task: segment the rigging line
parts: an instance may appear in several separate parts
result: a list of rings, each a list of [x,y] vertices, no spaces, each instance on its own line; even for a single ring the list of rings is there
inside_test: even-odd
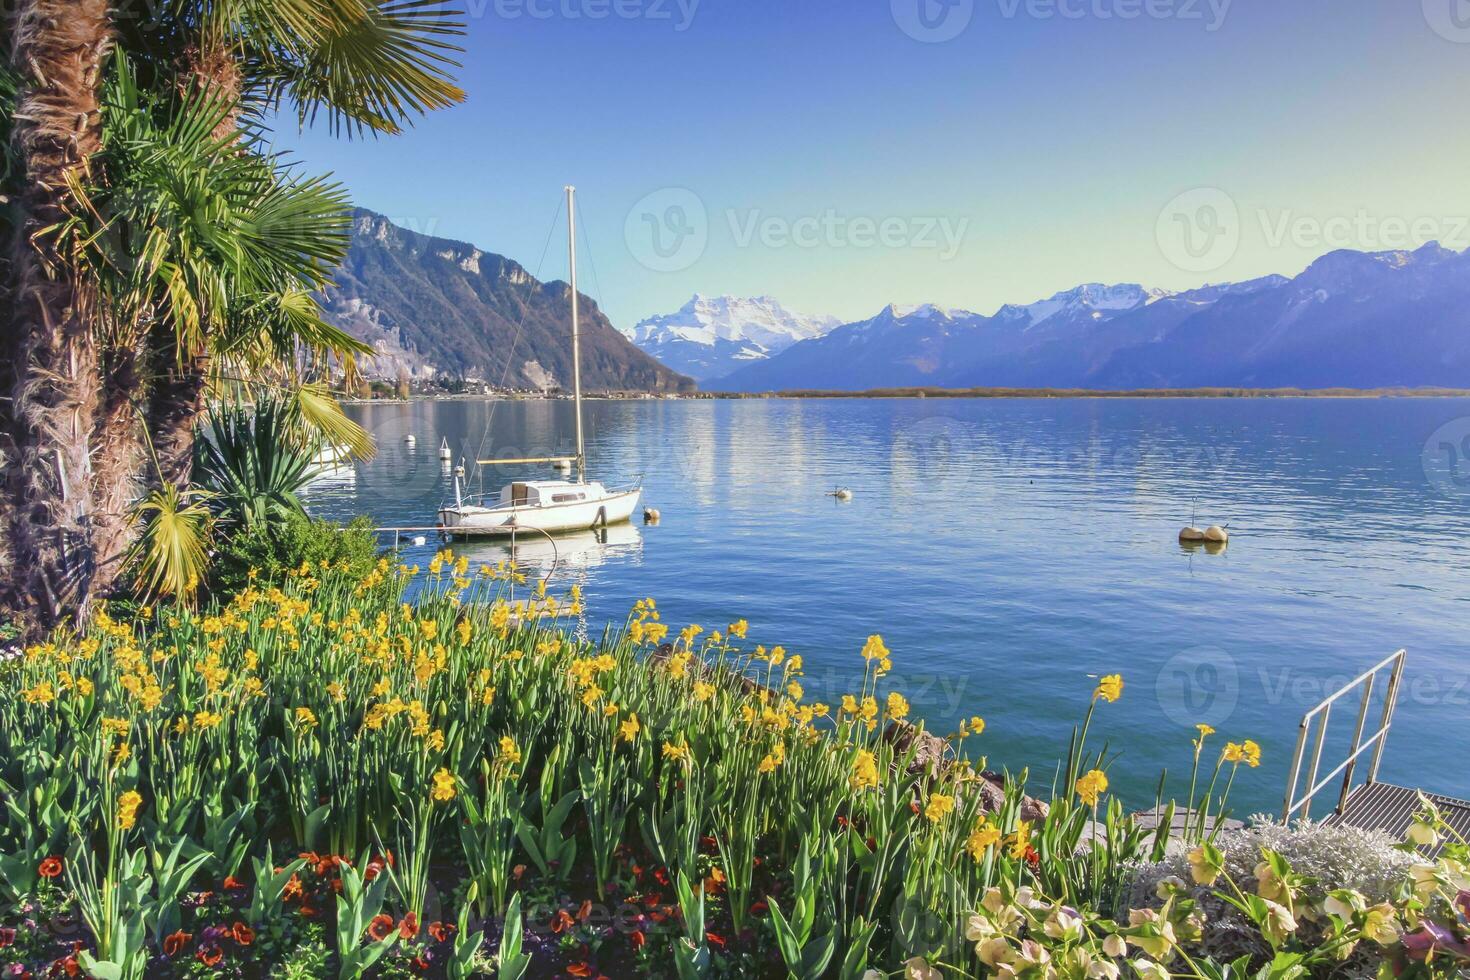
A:
[[[499,388],[504,391],[509,372],[514,360],[515,351],[530,305],[524,302],[503,370]],[[476,455],[476,474],[483,494],[484,480],[484,472],[478,461],[483,455],[500,398],[491,402],[486,423]],[[556,232],[562,205],[559,197],[545,243],[532,278],[539,283],[541,274],[551,242]]]
[[[598,304],[598,311],[606,316],[601,307],[604,298],[601,288],[595,261],[595,254],[592,247],[587,221],[580,221],[578,229],[585,244],[586,253],[596,291],[595,299]],[[584,208],[580,208],[583,214],[587,213]]]

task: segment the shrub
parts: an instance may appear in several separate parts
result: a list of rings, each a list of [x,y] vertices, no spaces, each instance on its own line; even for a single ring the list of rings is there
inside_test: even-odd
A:
[[[1189,885],[1190,897],[1198,902],[1207,922],[1200,948],[1213,957],[1228,960],[1240,955],[1267,956],[1271,948],[1244,916],[1216,893],[1229,891],[1227,877],[1247,893],[1256,890],[1255,867],[1262,861],[1263,848],[1284,856],[1295,872],[1313,880],[1304,890],[1305,898],[1315,906],[1336,888],[1352,889],[1362,894],[1369,904],[1393,900],[1398,887],[1408,879],[1409,869],[1420,858],[1395,848],[1396,840],[1381,831],[1303,821],[1289,826],[1274,822],[1270,816],[1256,815],[1246,828],[1223,831],[1215,840],[1226,860],[1223,876],[1211,886]],[[1126,897],[1130,908],[1161,907],[1160,884],[1170,880],[1191,882],[1188,846],[1172,841],[1165,860],[1136,867]]]
[[[213,559],[210,575],[211,592],[222,595],[234,593],[249,584],[253,569],[260,584],[277,584],[284,581],[288,572],[305,564],[319,566],[323,561],[353,576],[366,576],[379,555],[379,543],[370,518],[360,517],[346,525],[288,512],[277,520],[241,529],[223,541]]]

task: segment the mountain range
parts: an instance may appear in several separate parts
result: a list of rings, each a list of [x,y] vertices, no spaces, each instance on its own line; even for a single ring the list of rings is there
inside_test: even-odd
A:
[[[672,369],[700,381],[722,377],[750,363],[766,360],[801,341],[821,337],[843,323],[836,316],[811,316],[790,311],[770,296],[747,299],[728,296],[708,297],[698,294],[675,313],[651,317],[640,322],[627,334],[636,345]]]
[[[889,306],[870,319],[843,325],[705,381],[705,387],[736,392],[813,389],[854,390],[883,387],[1055,387],[1113,389],[1195,387],[1460,387],[1470,383],[1470,254],[1431,244],[1414,251],[1364,252],[1345,250],[1328,253],[1294,278],[1275,276],[1178,292],[1147,289],[1135,284],[1081,286],[1029,305],[1005,305],[990,316],[932,306]]]
[[[540,282],[516,262],[464,243],[424,235],[399,226],[374,211],[355,210],[349,254],[322,297],[326,318],[375,348],[376,355],[361,359],[360,366],[366,377],[395,379],[401,375],[423,379],[447,376],[521,389],[571,386],[570,289],[564,281]],[[638,348],[613,326],[589,297],[580,297],[583,385],[590,390],[673,392],[693,390],[694,383]]]

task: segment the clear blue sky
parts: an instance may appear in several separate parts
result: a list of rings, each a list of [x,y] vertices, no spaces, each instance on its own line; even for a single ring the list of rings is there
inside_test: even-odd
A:
[[[582,283],[621,327],[680,305],[694,292],[774,296],[796,309],[860,320],[890,302],[929,302],[989,312],[1003,302],[1028,302],[1083,281],[1129,282],[1171,288],[1298,270],[1331,247],[1405,246],[1435,238],[1470,247],[1470,20],[1453,19],[1460,0],[732,0],[493,0],[469,0],[462,107],[421,120],[401,137],[350,142],[282,126],[278,142],[312,170],[333,170],[360,203],[422,231],[468,241],[536,268],[564,183],[578,185],[587,237]],[[555,240],[540,277],[565,276],[564,247]]]

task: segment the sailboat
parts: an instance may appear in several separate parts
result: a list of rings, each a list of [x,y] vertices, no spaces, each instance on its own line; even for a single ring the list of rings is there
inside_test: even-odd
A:
[[[479,465],[527,465],[550,464],[563,472],[575,467],[576,480],[520,480],[504,486],[497,497],[474,499],[465,497],[458,474],[454,480],[454,502],[440,508],[437,520],[443,532],[452,538],[511,536],[526,530],[552,533],[578,531],[628,521],[637,508],[642,488],[608,489],[603,483],[587,481],[580,372],[580,337],[576,261],[575,187],[565,187],[567,207],[573,379],[576,427],[576,456],[565,456],[476,460]]]

